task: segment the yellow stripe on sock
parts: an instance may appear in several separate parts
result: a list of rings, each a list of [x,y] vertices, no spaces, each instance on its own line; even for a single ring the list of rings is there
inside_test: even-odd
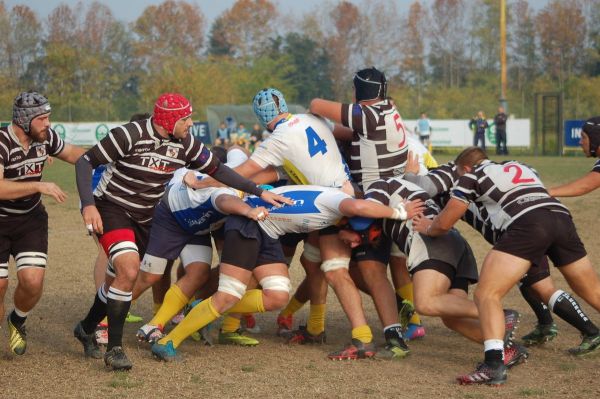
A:
[[[166,293],[162,305],[148,324],[155,325],[165,326],[168,321],[174,316],[187,304],[189,299],[181,290],[178,286],[173,284]]]
[[[364,325],[354,328],[352,331],[352,337],[353,339],[357,339],[364,343],[368,343],[372,342],[373,336],[370,328],[368,325]]]
[[[187,316],[167,335],[160,340],[159,341],[160,344],[165,344],[169,341],[173,341],[173,344],[176,349],[188,336],[212,322],[221,316],[212,305],[212,297],[210,297],[193,308]]]
[[[297,300],[297,299],[294,295],[292,298],[284,309],[280,312],[280,316],[285,317],[287,317],[294,314],[299,310],[302,308],[305,303],[306,302],[301,302]]]
[[[265,311],[262,293],[262,290],[258,289],[253,289],[247,291],[241,299],[232,308],[228,310],[228,313],[264,313]]]
[[[310,311],[309,316],[307,324],[307,331],[312,335],[317,335],[323,332],[325,328],[325,318],[326,304],[318,304],[316,305],[310,305]]]

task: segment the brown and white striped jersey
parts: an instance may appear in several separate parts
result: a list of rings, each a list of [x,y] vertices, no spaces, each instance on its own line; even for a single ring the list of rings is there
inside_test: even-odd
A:
[[[208,149],[191,135],[182,140],[162,138],[153,128],[151,119],[128,123],[111,130],[108,135],[84,155],[94,168],[102,164],[108,164],[94,192],[94,196],[105,199],[125,209],[136,222],[145,223],[151,220],[154,208],[164,193],[165,187],[177,169],[184,167],[201,170],[210,173],[219,165]]]
[[[545,208],[570,214],[567,208],[555,198],[550,196],[534,170],[527,166],[515,161],[510,161],[498,163],[489,160],[485,160],[471,172],[461,176],[452,190],[451,197],[466,202],[476,202],[478,206],[482,205],[487,212],[486,216],[492,224],[495,229],[504,230],[509,227],[511,223],[526,213],[538,208]]]
[[[432,218],[439,213],[439,209],[424,190],[415,184],[397,177],[386,180],[380,180],[371,184],[369,188],[365,193],[365,199],[375,201],[391,207],[395,207],[405,200],[413,200],[420,199],[425,203],[426,207],[423,213],[426,217]],[[383,219],[383,231],[399,248],[404,254],[409,255],[413,235],[412,224],[412,220],[405,220]]]
[[[341,117],[343,125],[354,131],[354,137],[351,146],[348,161],[353,180],[365,190],[375,181],[385,179],[403,174],[407,159],[408,148],[405,128],[401,116],[393,105],[387,100],[383,100],[372,105],[350,104],[343,104]]]
[[[32,142],[27,152],[22,146],[20,142],[13,130],[11,125],[0,129],[0,171],[3,171],[3,178],[7,180],[19,182],[37,182],[41,180],[45,162],[49,155],[57,155],[64,149],[65,143],[53,129],[48,130],[48,139],[42,143]],[[41,193],[36,193],[22,198],[11,200],[0,200],[0,218],[13,215],[19,215],[28,213],[35,209],[41,202]]]

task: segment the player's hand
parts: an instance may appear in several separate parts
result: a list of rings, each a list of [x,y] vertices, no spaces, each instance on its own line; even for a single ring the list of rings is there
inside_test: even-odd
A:
[[[209,187],[209,185],[207,181],[205,181],[209,179],[199,179],[194,171],[188,171],[184,176],[183,181],[185,185],[191,188],[196,189],[200,189],[204,188]]]
[[[62,191],[59,186],[54,183],[50,182],[38,182],[39,186],[38,191],[42,194],[47,195],[52,197],[59,203],[63,203],[68,195]]]
[[[409,173],[418,174],[420,170],[419,159],[418,155],[414,153],[410,150],[408,153],[407,161],[405,169],[405,173]]]
[[[98,234],[103,234],[103,225],[101,217],[95,205],[89,205],[84,207],[82,211],[82,216],[87,229],[90,236],[94,232]]]
[[[411,219],[420,214],[426,209],[425,203],[420,199],[416,199],[416,200],[409,201],[405,201],[403,204],[405,209],[407,213],[407,220]]]
[[[291,199],[278,194],[276,194],[270,191],[264,190],[261,195],[260,198],[266,202],[271,204],[277,207],[281,207],[285,204],[289,205],[293,205],[294,201]]]
[[[433,221],[432,219],[426,218],[422,213],[417,215],[412,218],[412,230],[422,234],[427,235],[429,227],[432,225]]]
[[[267,209],[263,207],[255,207],[257,208],[252,208],[247,212],[245,216],[250,219],[257,221],[260,221],[265,219],[268,215],[269,214]]]

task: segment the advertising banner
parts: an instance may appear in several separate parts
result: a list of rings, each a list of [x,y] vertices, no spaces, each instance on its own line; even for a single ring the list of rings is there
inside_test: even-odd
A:
[[[579,147],[579,141],[581,137],[581,129],[585,121],[583,120],[564,120],[564,147]]]

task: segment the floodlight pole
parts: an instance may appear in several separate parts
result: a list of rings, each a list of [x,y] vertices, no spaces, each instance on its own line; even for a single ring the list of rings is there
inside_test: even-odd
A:
[[[500,0],[500,51],[501,73],[501,88],[500,105],[505,109],[505,113],[508,113],[508,106],[506,98],[507,80],[506,50],[506,0]]]

